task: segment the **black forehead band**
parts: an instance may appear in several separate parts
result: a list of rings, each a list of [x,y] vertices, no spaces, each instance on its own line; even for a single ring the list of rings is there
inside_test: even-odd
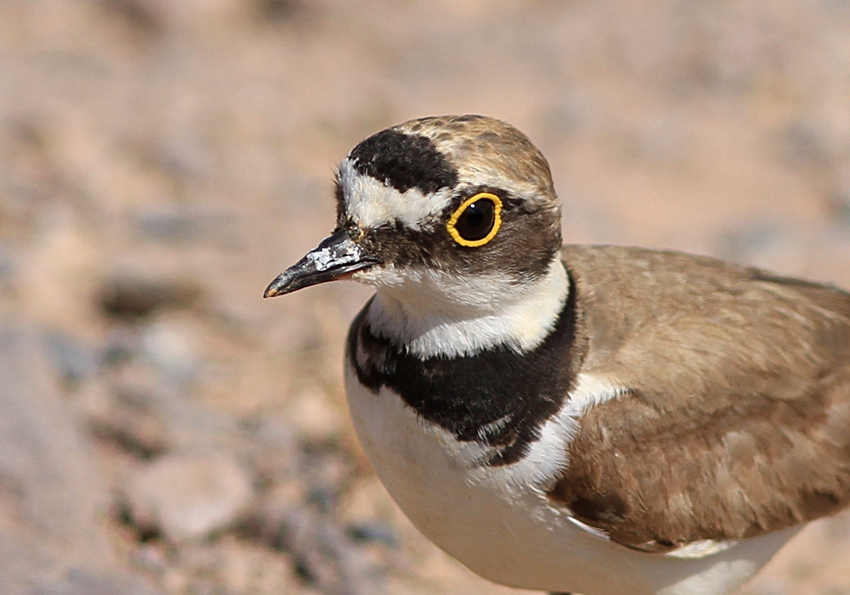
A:
[[[402,193],[412,188],[416,188],[424,194],[431,194],[443,188],[454,188],[458,182],[458,172],[427,136],[405,134],[395,130],[384,130],[364,140],[350,152],[349,157],[354,167],[360,174],[370,176]]]

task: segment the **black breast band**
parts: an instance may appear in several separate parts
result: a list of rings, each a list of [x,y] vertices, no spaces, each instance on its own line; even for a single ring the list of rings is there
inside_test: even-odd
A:
[[[423,418],[451,433],[460,441],[477,441],[493,448],[493,453],[484,464],[495,466],[513,463],[524,457],[530,444],[539,438],[540,427],[559,410],[572,389],[586,349],[586,341],[577,339],[578,314],[576,288],[570,275],[569,295],[552,331],[537,348],[521,354],[502,344],[469,356],[419,358],[398,348],[389,340],[372,333],[367,317],[372,302],[367,303],[352,323],[347,342],[347,356],[360,382],[377,395],[381,387],[387,387],[396,393]]]

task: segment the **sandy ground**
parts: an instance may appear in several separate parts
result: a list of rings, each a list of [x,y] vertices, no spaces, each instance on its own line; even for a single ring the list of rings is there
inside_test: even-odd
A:
[[[369,294],[351,283],[322,286],[271,302],[260,299],[265,285],[333,228],[332,172],[351,146],[374,131],[409,118],[444,113],[481,113],[505,119],[525,131],[547,153],[562,202],[566,241],[665,247],[710,254],[850,288],[850,4],[836,0],[758,3],[460,0],[427,2],[315,0],[6,0],[0,3],[0,317],[41,339],[52,385],[93,462],[94,513],[110,553],[101,562],[145,583],[137,592],[170,594],[359,593],[420,594],[515,593],[484,582],[435,549],[399,513],[376,481],[350,430],[341,387],[342,340],[349,320]],[[746,590],[749,595],[850,593],[850,520],[839,518],[808,527]],[[190,504],[207,497],[221,509],[188,527],[177,511],[187,493]],[[44,567],[76,589],[49,593],[90,593],[61,554]],[[203,475],[210,459],[227,462],[212,480]],[[103,593],[132,591],[102,582]]]

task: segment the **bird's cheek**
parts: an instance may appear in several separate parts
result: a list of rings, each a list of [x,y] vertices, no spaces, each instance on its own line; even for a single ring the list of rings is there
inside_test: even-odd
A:
[[[356,272],[351,275],[351,279],[370,286],[377,287],[399,286],[405,282],[405,277],[402,272],[393,265],[387,265],[381,264]]]

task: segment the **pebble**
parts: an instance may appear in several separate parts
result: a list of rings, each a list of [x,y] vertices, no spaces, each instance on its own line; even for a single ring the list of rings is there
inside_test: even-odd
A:
[[[291,554],[308,579],[318,590],[329,595],[364,595],[383,591],[380,584],[382,578],[378,569],[371,566],[365,553],[346,533],[333,518],[310,507],[303,508],[289,506],[280,512],[278,527],[279,535],[272,540],[280,547]]]
[[[95,533],[92,520],[105,500],[99,492],[103,488],[92,462],[92,454],[76,423],[76,419],[51,379],[50,367],[43,356],[42,345],[33,331],[22,328],[0,327],[0,449],[0,499],[3,503],[2,512],[16,518],[15,526],[23,528],[23,537],[36,530],[45,532],[45,542],[69,545],[82,541],[94,547],[105,543]],[[0,576],[2,576],[2,559],[0,559]],[[4,531],[5,525],[0,528],[0,536]]]
[[[685,119],[674,115],[666,115],[639,124],[632,129],[623,140],[622,150],[629,156],[644,160],[650,164],[672,166],[685,164],[689,158],[691,140]]]
[[[839,223],[844,226],[850,227],[850,172],[844,172],[839,178],[836,187],[829,198],[829,205],[832,217]]]
[[[115,571],[110,554],[110,544],[102,521],[108,504],[107,487],[94,462],[97,458],[80,427],[77,418],[56,383],[45,354],[45,344],[37,332],[23,325],[12,327],[0,327],[0,458],[0,557],[0,594],[9,595],[152,595],[156,593],[143,579]]]
[[[141,338],[141,351],[146,360],[165,376],[167,380],[180,383],[190,381],[195,377],[199,367],[199,359],[195,347],[197,334],[192,325],[180,320],[161,320],[155,322],[143,330]]]
[[[141,30],[154,32],[167,31],[179,32],[184,34],[200,30],[211,21],[232,21],[240,12],[242,2],[238,0],[185,0],[181,2],[171,2],[167,0],[111,0],[104,4],[124,15],[127,20]]]
[[[327,442],[338,438],[344,427],[345,422],[341,411],[333,405],[328,395],[318,387],[312,386],[305,388],[291,398],[285,412],[286,420],[302,440],[309,442]]]
[[[88,416],[90,429],[95,436],[119,446],[125,451],[145,459],[150,458],[165,451],[169,445],[168,434],[163,419],[146,392],[114,388],[108,390],[100,383],[87,383],[77,392],[77,399],[81,410]]]
[[[36,591],[35,595],[156,595],[160,592],[152,587],[146,580],[138,577],[112,573],[96,572],[85,569],[74,568],[68,571],[62,578],[43,587]]]
[[[817,109],[808,111],[800,115],[787,129],[784,140],[784,151],[789,159],[796,164],[810,164],[830,166],[840,161],[843,157],[848,140],[848,131],[846,123],[846,109],[842,106],[821,106]]]
[[[222,454],[178,454],[166,455],[138,471],[128,482],[125,496],[131,517],[141,530],[159,532],[170,542],[200,541],[235,524],[251,505],[254,495],[251,477],[236,461]]]
[[[594,106],[590,98],[579,95],[573,91],[564,94],[554,105],[549,106],[542,116],[542,133],[552,145],[556,148],[567,138],[583,132],[588,126],[595,115],[593,112]]]
[[[135,220],[135,226],[141,239],[149,241],[168,243],[179,243],[204,242],[208,244],[217,243],[228,240],[232,243],[238,241],[234,236],[236,220],[232,213],[182,209],[161,209],[148,211],[138,214]]]
[[[158,310],[190,307],[200,296],[200,287],[190,281],[179,279],[151,279],[129,274],[114,274],[103,281],[97,297],[99,308],[107,315],[119,318],[135,318],[147,316]]]
[[[94,376],[100,367],[101,359],[100,354],[95,350],[90,348],[71,336],[60,332],[49,332],[46,336],[47,352],[54,367],[65,382],[78,383]]]
[[[263,16],[271,22],[275,22],[289,20],[307,7],[307,3],[302,0],[259,0],[257,3]]]
[[[7,283],[13,276],[15,267],[14,260],[12,253],[7,247],[0,245],[0,284]]]
[[[289,556],[256,543],[229,535],[213,542],[185,547],[181,553],[181,560],[185,572],[201,584],[192,591],[199,592],[225,593],[229,595],[276,595],[299,592],[292,561]]]
[[[146,240],[169,241],[191,240],[196,238],[199,234],[199,227],[196,218],[192,214],[178,211],[154,211],[140,214],[137,218],[136,225],[140,236]]]
[[[379,543],[388,547],[393,548],[397,547],[399,542],[397,532],[393,526],[388,523],[377,521],[354,525],[348,528],[348,533],[354,540],[369,543]]]
[[[781,225],[767,222],[741,226],[718,237],[716,253],[724,259],[759,267],[785,274],[800,274],[806,270],[804,238]]]

